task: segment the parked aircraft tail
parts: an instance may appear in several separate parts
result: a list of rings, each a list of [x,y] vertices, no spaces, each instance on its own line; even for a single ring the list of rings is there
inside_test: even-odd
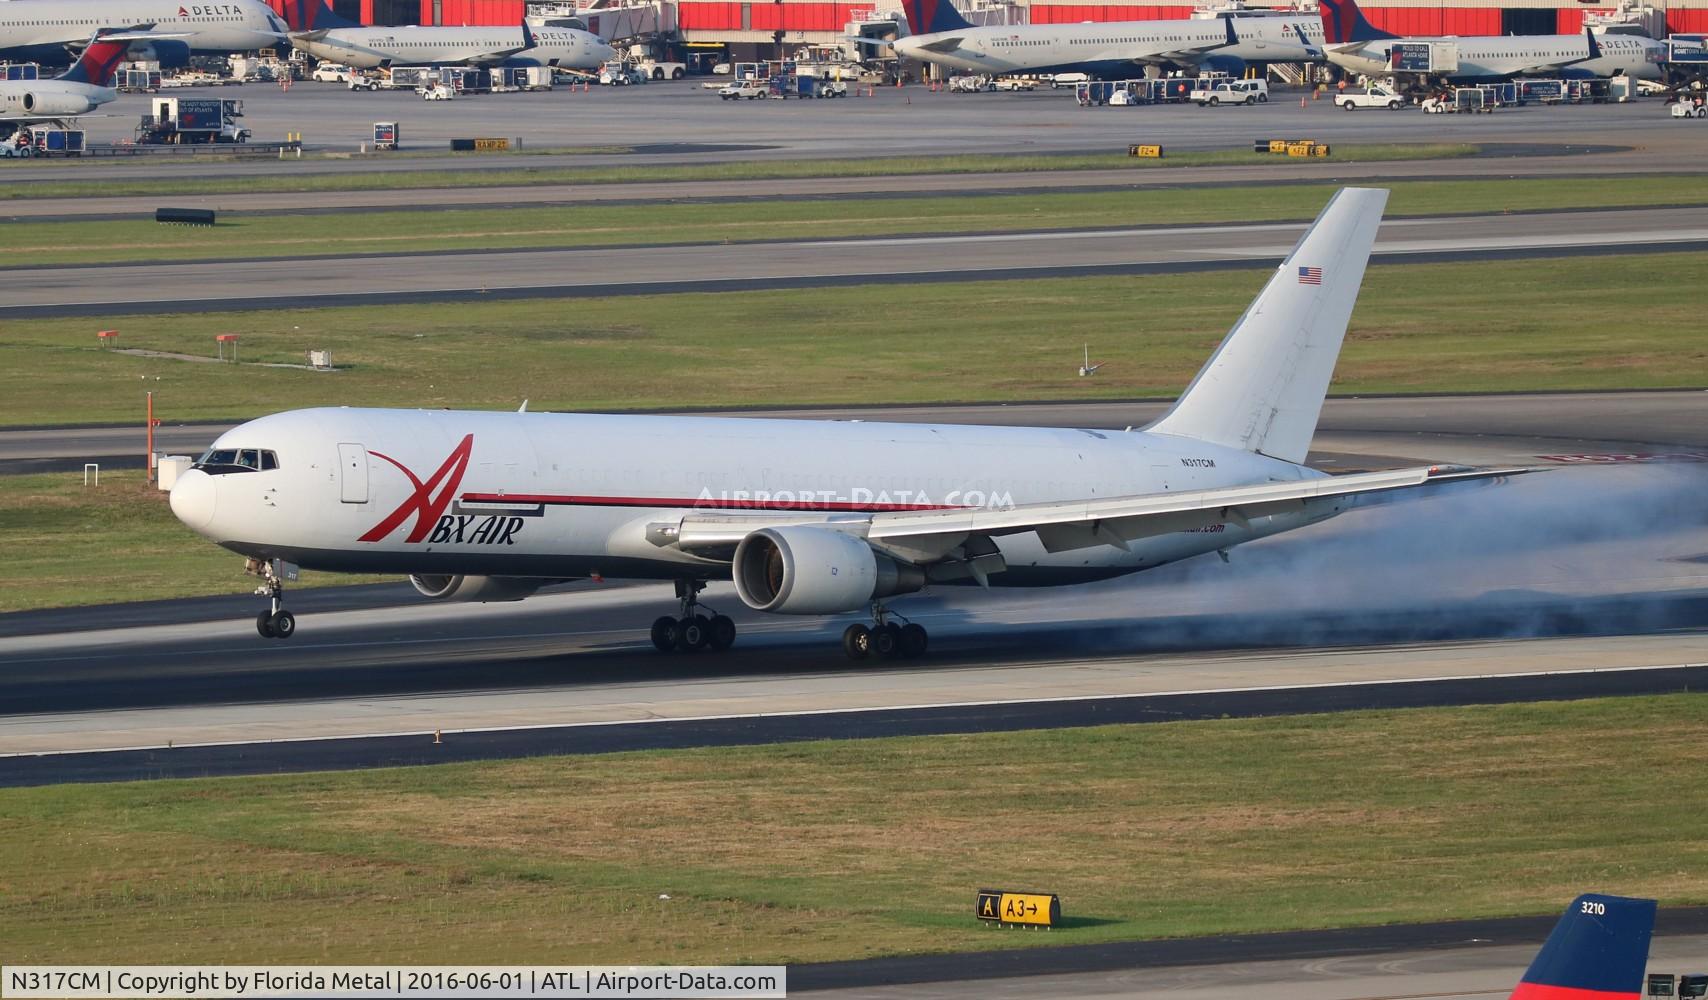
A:
[[[68,82],[89,84],[100,87],[110,87],[117,68],[125,60],[132,45],[140,36],[134,33],[118,34],[111,31],[97,33],[83,50],[78,59],[59,79]]]
[[[950,0],[902,0],[910,34],[916,35],[965,29],[973,26],[959,11]]]
[[[302,32],[360,26],[356,23],[338,14],[327,0],[283,0],[283,15],[288,26],[292,32]]]
[[[1586,893],[1570,903],[1509,1000],[1576,1000],[1593,997],[1597,1000],[1640,1000],[1657,901]]]
[[[1306,457],[1388,196],[1385,189],[1344,188],[1335,195],[1172,408],[1147,430],[1248,450],[1297,464]]]
[[[1320,0],[1319,6],[1326,44],[1338,44],[1396,38],[1401,36],[1375,28],[1366,18],[1355,0]]]

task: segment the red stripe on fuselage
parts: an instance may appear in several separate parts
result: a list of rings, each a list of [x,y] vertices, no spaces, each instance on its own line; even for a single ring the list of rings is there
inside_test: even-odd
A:
[[[465,502],[481,503],[540,504],[551,506],[592,506],[820,512],[899,512],[970,509],[955,505],[844,502],[840,501],[790,501],[723,499],[709,498],[699,499],[646,497],[467,493],[460,498]]]
[[[1520,982],[1508,1000],[1641,1000],[1640,992],[1605,991],[1527,982]]]

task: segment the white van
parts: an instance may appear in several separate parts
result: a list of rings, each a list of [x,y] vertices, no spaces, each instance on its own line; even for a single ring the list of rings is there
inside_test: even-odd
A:
[[[1193,90],[1188,98],[1201,106],[1215,106],[1223,104],[1263,104],[1269,101],[1267,80],[1218,80],[1213,85]]]

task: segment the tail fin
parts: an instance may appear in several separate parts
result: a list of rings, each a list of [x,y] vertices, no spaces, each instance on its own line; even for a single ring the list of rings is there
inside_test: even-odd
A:
[[[1592,997],[1602,1000],[1640,1000],[1657,901],[1585,893],[1568,906],[1509,1000],[1570,1000]]]
[[[1319,6],[1326,44],[1337,44],[1397,38],[1401,36],[1375,28],[1365,17],[1355,0],[1320,0]]]
[[[124,60],[136,36],[131,34],[109,36],[109,32],[95,35],[72,66],[57,79],[68,82],[82,83],[100,87],[110,87],[116,69]]]
[[[972,26],[954,6],[951,0],[902,0],[910,34],[917,35],[947,31],[961,30]]]
[[[1293,463],[1302,463],[1306,457],[1388,196],[1384,189],[1344,188],[1335,195],[1172,408],[1147,430],[1248,450]]]
[[[282,13],[291,32],[301,32],[359,26],[358,24],[336,13],[328,0],[282,0]]]

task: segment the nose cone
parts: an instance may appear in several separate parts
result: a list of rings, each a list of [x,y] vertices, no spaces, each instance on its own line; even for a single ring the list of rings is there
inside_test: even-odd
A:
[[[216,493],[214,479],[203,472],[192,469],[181,474],[173,486],[170,495],[170,504],[174,514],[184,523],[195,531],[202,532],[211,524],[215,513]]]

